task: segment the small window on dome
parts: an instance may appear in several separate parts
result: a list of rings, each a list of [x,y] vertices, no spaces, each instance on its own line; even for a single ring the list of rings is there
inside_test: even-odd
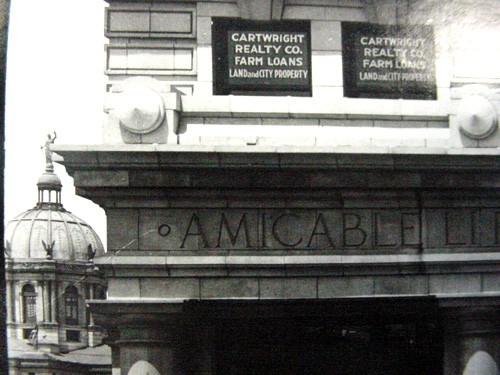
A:
[[[36,295],[34,286],[31,284],[25,284],[22,289],[22,297],[23,319],[23,323],[36,323]]]
[[[65,323],[69,325],[78,325],[78,289],[74,286],[70,286],[66,288],[64,295],[65,307]]]

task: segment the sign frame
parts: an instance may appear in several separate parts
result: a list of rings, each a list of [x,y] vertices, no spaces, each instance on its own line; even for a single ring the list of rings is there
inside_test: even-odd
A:
[[[244,20],[237,18],[213,17],[212,25],[213,91],[214,95],[245,95],[290,96],[312,96],[312,75],[311,52],[311,30],[310,21],[300,20],[268,21],[262,21]],[[305,56],[302,55],[304,64],[308,71],[307,80],[306,84],[297,85],[269,80],[260,82],[253,81],[247,84],[237,83],[232,83],[229,76],[229,70],[231,65],[229,61],[230,52],[228,40],[230,31],[253,32],[275,32],[306,33],[305,44],[307,50]]]
[[[437,100],[437,94],[434,33],[431,25],[387,25],[358,22],[341,22],[344,96],[351,98],[403,99],[432,100]],[[360,75],[362,70],[359,66],[360,55],[356,48],[357,39],[360,35],[368,38],[375,37],[405,39],[411,40],[424,39],[429,46],[423,58],[417,61],[426,62],[426,68],[418,70],[407,68],[402,68],[398,71],[394,66],[398,58],[389,59],[385,56],[379,61],[387,61],[392,66],[392,70],[387,69],[386,73],[398,74],[429,74],[432,80],[423,82],[382,80],[375,82],[360,83]]]

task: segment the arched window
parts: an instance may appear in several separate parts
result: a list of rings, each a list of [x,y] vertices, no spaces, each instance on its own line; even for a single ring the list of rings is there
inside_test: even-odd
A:
[[[105,300],[107,295],[106,288],[102,287],[98,290],[97,297],[97,299],[104,300]]]
[[[64,295],[65,307],[65,323],[69,325],[78,325],[78,289],[74,286],[68,286],[65,291]]]
[[[23,320],[24,323],[36,323],[36,295],[34,286],[31,284],[25,284],[22,289],[22,298]]]

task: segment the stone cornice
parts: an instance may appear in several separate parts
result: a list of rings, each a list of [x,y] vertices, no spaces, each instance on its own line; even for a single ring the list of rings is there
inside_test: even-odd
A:
[[[500,170],[500,151],[496,148],[471,149],[457,148],[395,147],[357,147],[353,146],[337,147],[300,147],[278,146],[192,146],[144,144],[140,145],[55,145],[53,150],[64,158],[60,163],[64,164],[70,173],[79,169],[137,168],[144,169],[153,169],[175,167],[219,168],[250,167],[280,168],[282,169],[310,167],[336,169],[374,169],[374,168],[407,170],[424,169],[448,170],[455,169],[482,170],[487,169]]]
[[[110,254],[96,258],[96,265],[109,276],[120,277],[128,275],[129,270],[134,269],[134,276],[189,277],[227,277],[233,275],[245,277],[257,277],[261,275],[281,277],[296,275],[297,271],[301,276],[352,275],[376,274],[383,275],[406,275],[443,273],[470,272],[492,272],[499,268],[500,260],[500,254],[496,253],[431,254],[413,255],[400,254],[386,255],[314,255],[292,255],[240,256],[236,255],[222,256],[184,256],[180,255],[170,256],[148,256],[144,255],[128,256],[125,252],[118,255]]]

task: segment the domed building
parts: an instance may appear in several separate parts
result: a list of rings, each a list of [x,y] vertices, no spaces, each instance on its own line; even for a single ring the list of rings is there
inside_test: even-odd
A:
[[[10,372],[15,373],[39,373],[43,368],[43,373],[75,373],[89,374],[110,372],[110,348],[103,344],[104,331],[94,323],[86,304],[86,299],[106,299],[106,282],[93,261],[94,257],[105,253],[100,239],[91,226],[64,208],[61,199],[62,183],[54,172],[50,150],[47,150],[47,168],[38,181],[38,201],[35,207],[22,213],[9,222],[6,228],[5,237],[7,328]]]

